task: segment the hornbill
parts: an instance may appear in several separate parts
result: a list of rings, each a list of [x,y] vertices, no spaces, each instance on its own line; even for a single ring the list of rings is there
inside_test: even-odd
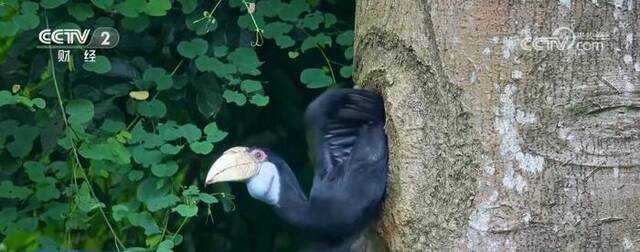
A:
[[[384,130],[384,112],[383,101],[380,95],[372,91],[356,89],[330,89],[322,94],[311,103],[307,109],[305,119],[312,144],[314,159],[314,172],[313,183],[309,197],[306,196],[291,169],[283,159],[276,154],[264,148],[248,147],[234,147],[227,150],[213,164],[207,174],[205,184],[234,181],[245,182],[249,193],[252,197],[269,204],[280,218],[292,225],[307,230],[312,230],[326,237],[340,238],[351,237],[363,230],[375,217],[385,190],[388,154],[387,140]]]

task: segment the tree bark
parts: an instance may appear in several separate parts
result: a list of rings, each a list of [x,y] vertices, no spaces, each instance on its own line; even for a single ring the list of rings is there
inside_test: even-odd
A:
[[[391,251],[430,251],[434,250],[479,251],[617,251],[640,249],[640,104],[638,34],[640,1],[627,0],[601,1],[542,0],[482,1],[447,0],[409,1],[359,0],[356,7],[355,81],[360,85],[379,90],[384,95],[387,114],[386,130],[390,141],[390,168],[386,199],[377,231]],[[592,50],[562,47],[530,49],[525,42],[555,35],[562,41],[576,37],[576,41],[597,37],[603,46]]]

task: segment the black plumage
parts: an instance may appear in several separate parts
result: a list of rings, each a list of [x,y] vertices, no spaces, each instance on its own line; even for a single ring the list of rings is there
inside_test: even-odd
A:
[[[267,154],[268,160],[275,164],[280,175],[280,199],[278,205],[273,207],[279,216],[294,226],[318,232],[324,236],[335,237],[348,237],[360,232],[375,217],[384,194],[386,183],[388,153],[387,140],[384,130],[384,110],[382,98],[373,91],[350,89],[331,89],[322,94],[309,105],[306,112],[307,130],[311,137],[315,170],[312,188],[307,199],[295,176],[285,161],[272,153]]]
[[[382,98],[373,91],[350,89],[330,89],[314,100],[307,109],[306,122],[313,152],[314,172],[313,182],[309,197],[305,195],[295,175],[285,161],[276,154],[261,148],[251,148],[239,146],[228,149],[214,163],[207,174],[205,185],[219,182],[242,181],[246,183],[249,194],[253,197],[271,205],[279,216],[288,223],[307,231],[312,231],[320,235],[321,239],[310,247],[311,251],[353,251],[349,247],[358,240],[358,236],[375,217],[384,193],[386,184],[388,153],[387,141],[384,129],[384,107]]]

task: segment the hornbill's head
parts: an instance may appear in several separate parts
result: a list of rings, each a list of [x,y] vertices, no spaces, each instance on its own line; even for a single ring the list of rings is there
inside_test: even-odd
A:
[[[278,171],[276,165],[268,159],[271,154],[262,149],[245,147],[234,147],[225,151],[222,156],[216,160],[209,170],[205,181],[205,185],[222,182],[246,182],[249,193],[252,197],[273,205],[277,205],[279,197],[280,186],[280,182]]]

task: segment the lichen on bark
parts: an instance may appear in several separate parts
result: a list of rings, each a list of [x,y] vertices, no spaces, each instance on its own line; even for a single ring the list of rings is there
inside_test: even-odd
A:
[[[387,195],[377,230],[391,251],[466,250],[470,251],[607,250],[634,250],[639,233],[636,227],[640,217],[640,173],[640,103],[637,28],[640,23],[639,2],[628,0],[610,2],[592,1],[396,1],[365,0],[357,2],[354,80],[360,85],[379,90],[384,95],[387,112],[387,131],[390,141],[390,168]],[[608,37],[602,49],[588,51],[575,49],[525,50],[521,41],[534,38],[552,36],[559,27],[577,34],[607,33]]]

